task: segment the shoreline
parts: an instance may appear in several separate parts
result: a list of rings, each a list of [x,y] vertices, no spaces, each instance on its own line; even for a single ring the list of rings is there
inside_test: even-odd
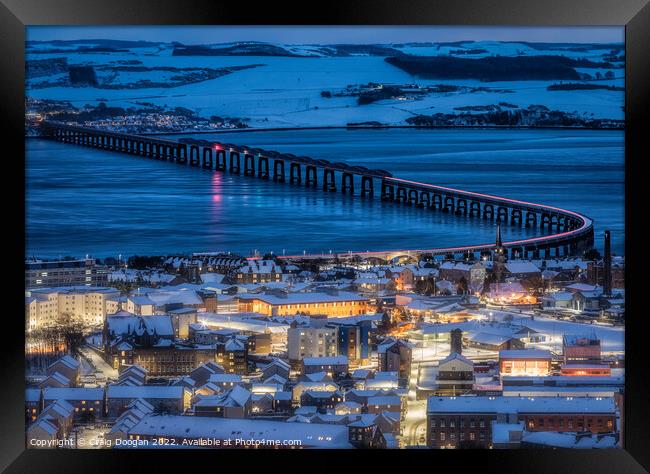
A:
[[[330,126],[285,127],[256,128],[232,129],[213,131],[165,132],[150,132],[143,135],[178,135],[201,134],[226,133],[247,132],[282,131],[321,130],[368,130],[401,129],[434,130],[444,129],[469,130],[533,130],[539,129],[562,130],[617,130],[624,131],[625,127],[619,128],[599,128],[583,127],[561,126],[527,126],[513,127],[496,125],[474,126],[451,125],[447,126],[388,125],[376,126],[347,126],[334,125]]]
[[[181,131],[142,132],[137,134],[145,136],[170,135],[197,135],[243,133],[266,132],[289,131],[318,130],[374,130],[397,129],[434,130],[543,130],[586,130],[609,131],[625,131],[625,127],[613,127],[601,128],[570,126],[523,126],[515,127],[496,125],[472,126],[453,125],[445,126],[390,125],[374,126],[356,126],[334,125],[326,125],[322,126],[286,127],[252,128],[231,129],[215,130]],[[37,135],[25,135],[25,138],[41,138]]]

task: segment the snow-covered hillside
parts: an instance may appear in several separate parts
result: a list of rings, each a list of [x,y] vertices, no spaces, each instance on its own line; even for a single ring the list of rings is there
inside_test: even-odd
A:
[[[477,58],[496,55],[511,56],[557,55],[603,63],[605,57],[622,59],[621,45],[569,45],[536,47],[526,43],[508,43],[484,41],[434,45],[428,44],[375,45],[368,50],[322,45],[273,45],[273,51],[286,51],[288,56],[216,55],[175,55],[172,44],[145,45],[104,51],[96,44],[59,44],[37,43],[28,45],[27,61],[65,58],[69,66],[82,65],[93,66],[97,72],[97,85],[70,85],[60,71],[28,82],[28,97],[66,101],[77,107],[105,102],[110,106],[129,108],[148,103],[171,108],[185,107],[204,117],[221,116],[245,118],[249,127],[275,127],[336,126],[373,121],[388,125],[405,125],[408,118],[420,115],[460,113],[458,107],[485,106],[507,103],[509,108],[525,108],[531,105],[543,105],[551,109],[593,118],[623,120],[624,80],[622,62],[611,62],[611,67],[579,68],[578,73],[591,75],[590,83],[613,86],[621,90],[547,90],[548,86],[561,81],[543,80],[484,82],[473,79],[440,80],[416,77],[386,62],[385,51],[397,51],[401,54],[424,56],[438,55]],[[360,106],[356,97],[345,93],[348,88],[369,84],[396,85],[415,90],[441,84],[468,86],[456,91],[420,94],[403,94]],[[210,78],[191,75],[193,70],[223,70],[234,66],[255,66]],[[231,52],[237,45],[212,45],[205,48],[228,48]],[[165,81],[172,81],[173,87],[155,87]]]

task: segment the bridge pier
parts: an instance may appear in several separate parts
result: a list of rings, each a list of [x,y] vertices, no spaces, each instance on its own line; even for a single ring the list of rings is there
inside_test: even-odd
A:
[[[178,144],[178,145],[173,147],[174,161],[174,162],[179,164],[182,162],[183,158],[184,157],[187,150],[186,145],[182,144]]]
[[[193,167],[195,167],[199,165],[201,160],[200,156],[201,152],[201,148],[197,146],[192,145],[190,149],[189,156],[189,165]],[[204,146],[203,149],[203,160],[207,159],[206,158],[205,153],[206,148]]]
[[[173,160],[173,150],[171,146],[169,145],[163,145],[163,158],[166,162],[167,161]]]
[[[451,196],[446,196],[444,200],[444,205],[443,212],[446,213],[454,213],[455,211],[455,202],[453,197]]]
[[[526,223],[525,225],[527,228],[532,226],[533,227],[537,227],[537,214],[534,212],[528,211],[526,214]]]
[[[557,231],[558,233],[563,231],[565,227],[566,224],[563,215],[562,217],[561,215],[557,217],[556,226]]]
[[[344,194],[349,193],[349,194],[354,195],[354,178],[353,174],[345,172],[343,172],[342,175],[342,186],[341,186],[343,195]]]
[[[433,193],[433,198],[431,206],[432,209],[442,210],[443,206],[443,200],[442,195],[437,193]]]
[[[382,179],[381,188],[381,194],[380,199],[383,201],[394,201],[395,199],[395,190],[394,186],[390,184],[383,180]]]
[[[576,256],[578,253],[578,244],[574,241],[572,241],[569,246],[569,252],[571,256]]]
[[[400,203],[407,204],[409,203],[408,198],[407,192],[406,188],[402,187],[403,186],[398,186],[395,198],[395,201]]]
[[[325,168],[323,176],[323,191],[331,192],[335,192],[336,190],[335,174],[333,169]]]
[[[216,161],[216,169],[220,171],[226,171],[227,167],[227,161],[226,154],[225,150],[218,148],[217,147],[215,155]]]
[[[510,221],[511,225],[516,225],[521,226],[522,224],[522,211],[519,209],[513,209],[511,212],[511,219]]]
[[[295,184],[300,185],[302,182],[302,177],[301,168],[300,164],[291,162],[293,163],[290,163],[290,184]]]
[[[230,161],[229,166],[230,164],[230,172],[234,174],[240,174],[241,166],[239,153],[231,150],[229,154]]]
[[[198,159],[199,151],[199,147],[195,145],[191,145],[190,148],[189,153],[190,159],[190,163],[194,163],[199,160]]]
[[[255,168],[254,157],[248,153],[244,153],[244,175],[247,176],[254,176],[255,174]]]
[[[410,189],[409,191],[408,189],[408,205],[413,205],[418,206],[419,204],[419,195],[418,191],[414,189]]]
[[[285,183],[285,167],[284,160],[280,159],[274,159],[273,164],[274,171],[273,180],[275,181]]]
[[[258,178],[261,179],[268,180],[270,176],[269,167],[269,162],[267,157],[263,156],[259,156],[258,161]]]
[[[476,201],[471,201],[470,205],[469,214],[470,217],[480,217],[481,213],[480,203]]]
[[[214,168],[213,157],[212,148],[208,147],[204,147],[203,150],[202,163],[202,167],[205,169],[212,169]]]
[[[494,208],[492,204],[485,204],[483,207],[483,219],[490,219],[490,220],[494,219]]]
[[[305,177],[305,181],[306,187],[317,187],[318,180],[316,167],[312,165],[308,165],[306,166]]]
[[[374,186],[373,179],[370,177],[366,176],[362,176],[361,181],[361,196],[363,197],[367,197],[365,196],[372,198],[374,195]]]
[[[431,197],[429,192],[424,191],[420,192],[418,207],[423,208],[429,208],[431,205]]]
[[[500,223],[501,222],[507,222],[508,218],[508,209],[504,207],[500,206],[498,207],[497,208],[497,214],[496,221]]]
[[[457,207],[455,213],[457,215],[467,215],[467,200],[463,199],[457,199]]]

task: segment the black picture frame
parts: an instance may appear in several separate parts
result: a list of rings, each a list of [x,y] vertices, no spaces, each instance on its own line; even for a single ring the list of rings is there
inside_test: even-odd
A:
[[[172,460],[183,470],[200,469],[199,462],[221,470],[233,462],[248,463],[252,460],[273,469],[311,469],[317,466],[312,457],[322,458],[322,466],[331,469],[388,469],[387,458],[413,469],[466,469],[468,462],[476,463],[477,469],[504,472],[644,472],[650,468],[650,430],[649,387],[643,347],[648,343],[644,328],[642,258],[642,173],[635,169],[648,160],[643,138],[648,129],[650,78],[650,7],[647,0],[443,0],[413,0],[409,1],[363,0],[316,4],[285,2],[268,2],[258,5],[245,2],[197,0],[57,0],[0,0],[0,113],[5,134],[2,147],[5,220],[8,225],[4,233],[11,246],[5,248],[11,306],[3,310],[1,413],[0,426],[0,467],[9,472],[111,472],[139,470],[170,472]],[[273,25],[482,25],[535,26],[622,25],[626,26],[625,158],[625,201],[632,211],[626,211],[626,371],[624,449],[596,451],[560,450],[431,451],[427,450],[372,452],[259,452],[178,450],[166,451],[101,450],[85,451],[53,450],[24,450],[24,308],[22,280],[18,275],[24,268],[25,223],[24,192],[24,25],[121,25],[147,24],[196,25],[214,24]]]

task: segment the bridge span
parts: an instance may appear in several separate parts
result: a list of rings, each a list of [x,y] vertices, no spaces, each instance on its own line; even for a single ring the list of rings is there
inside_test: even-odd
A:
[[[212,170],[313,188],[321,187],[325,192],[336,192],[370,198],[378,194],[380,200],[478,219],[490,220],[504,225],[539,228],[542,234],[538,237],[502,242],[512,258],[576,256],[593,246],[594,232],[592,220],[582,214],[562,208],[397,178],[387,171],[274,151],[213,141],[184,138],[177,140],[115,132],[46,121],[40,125],[40,136],[52,140]],[[480,255],[491,252],[495,246],[495,242],[458,247],[405,250],[292,255],[279,257],[286,259],[327,259],[416,257],[424,254],[454,256]]]

